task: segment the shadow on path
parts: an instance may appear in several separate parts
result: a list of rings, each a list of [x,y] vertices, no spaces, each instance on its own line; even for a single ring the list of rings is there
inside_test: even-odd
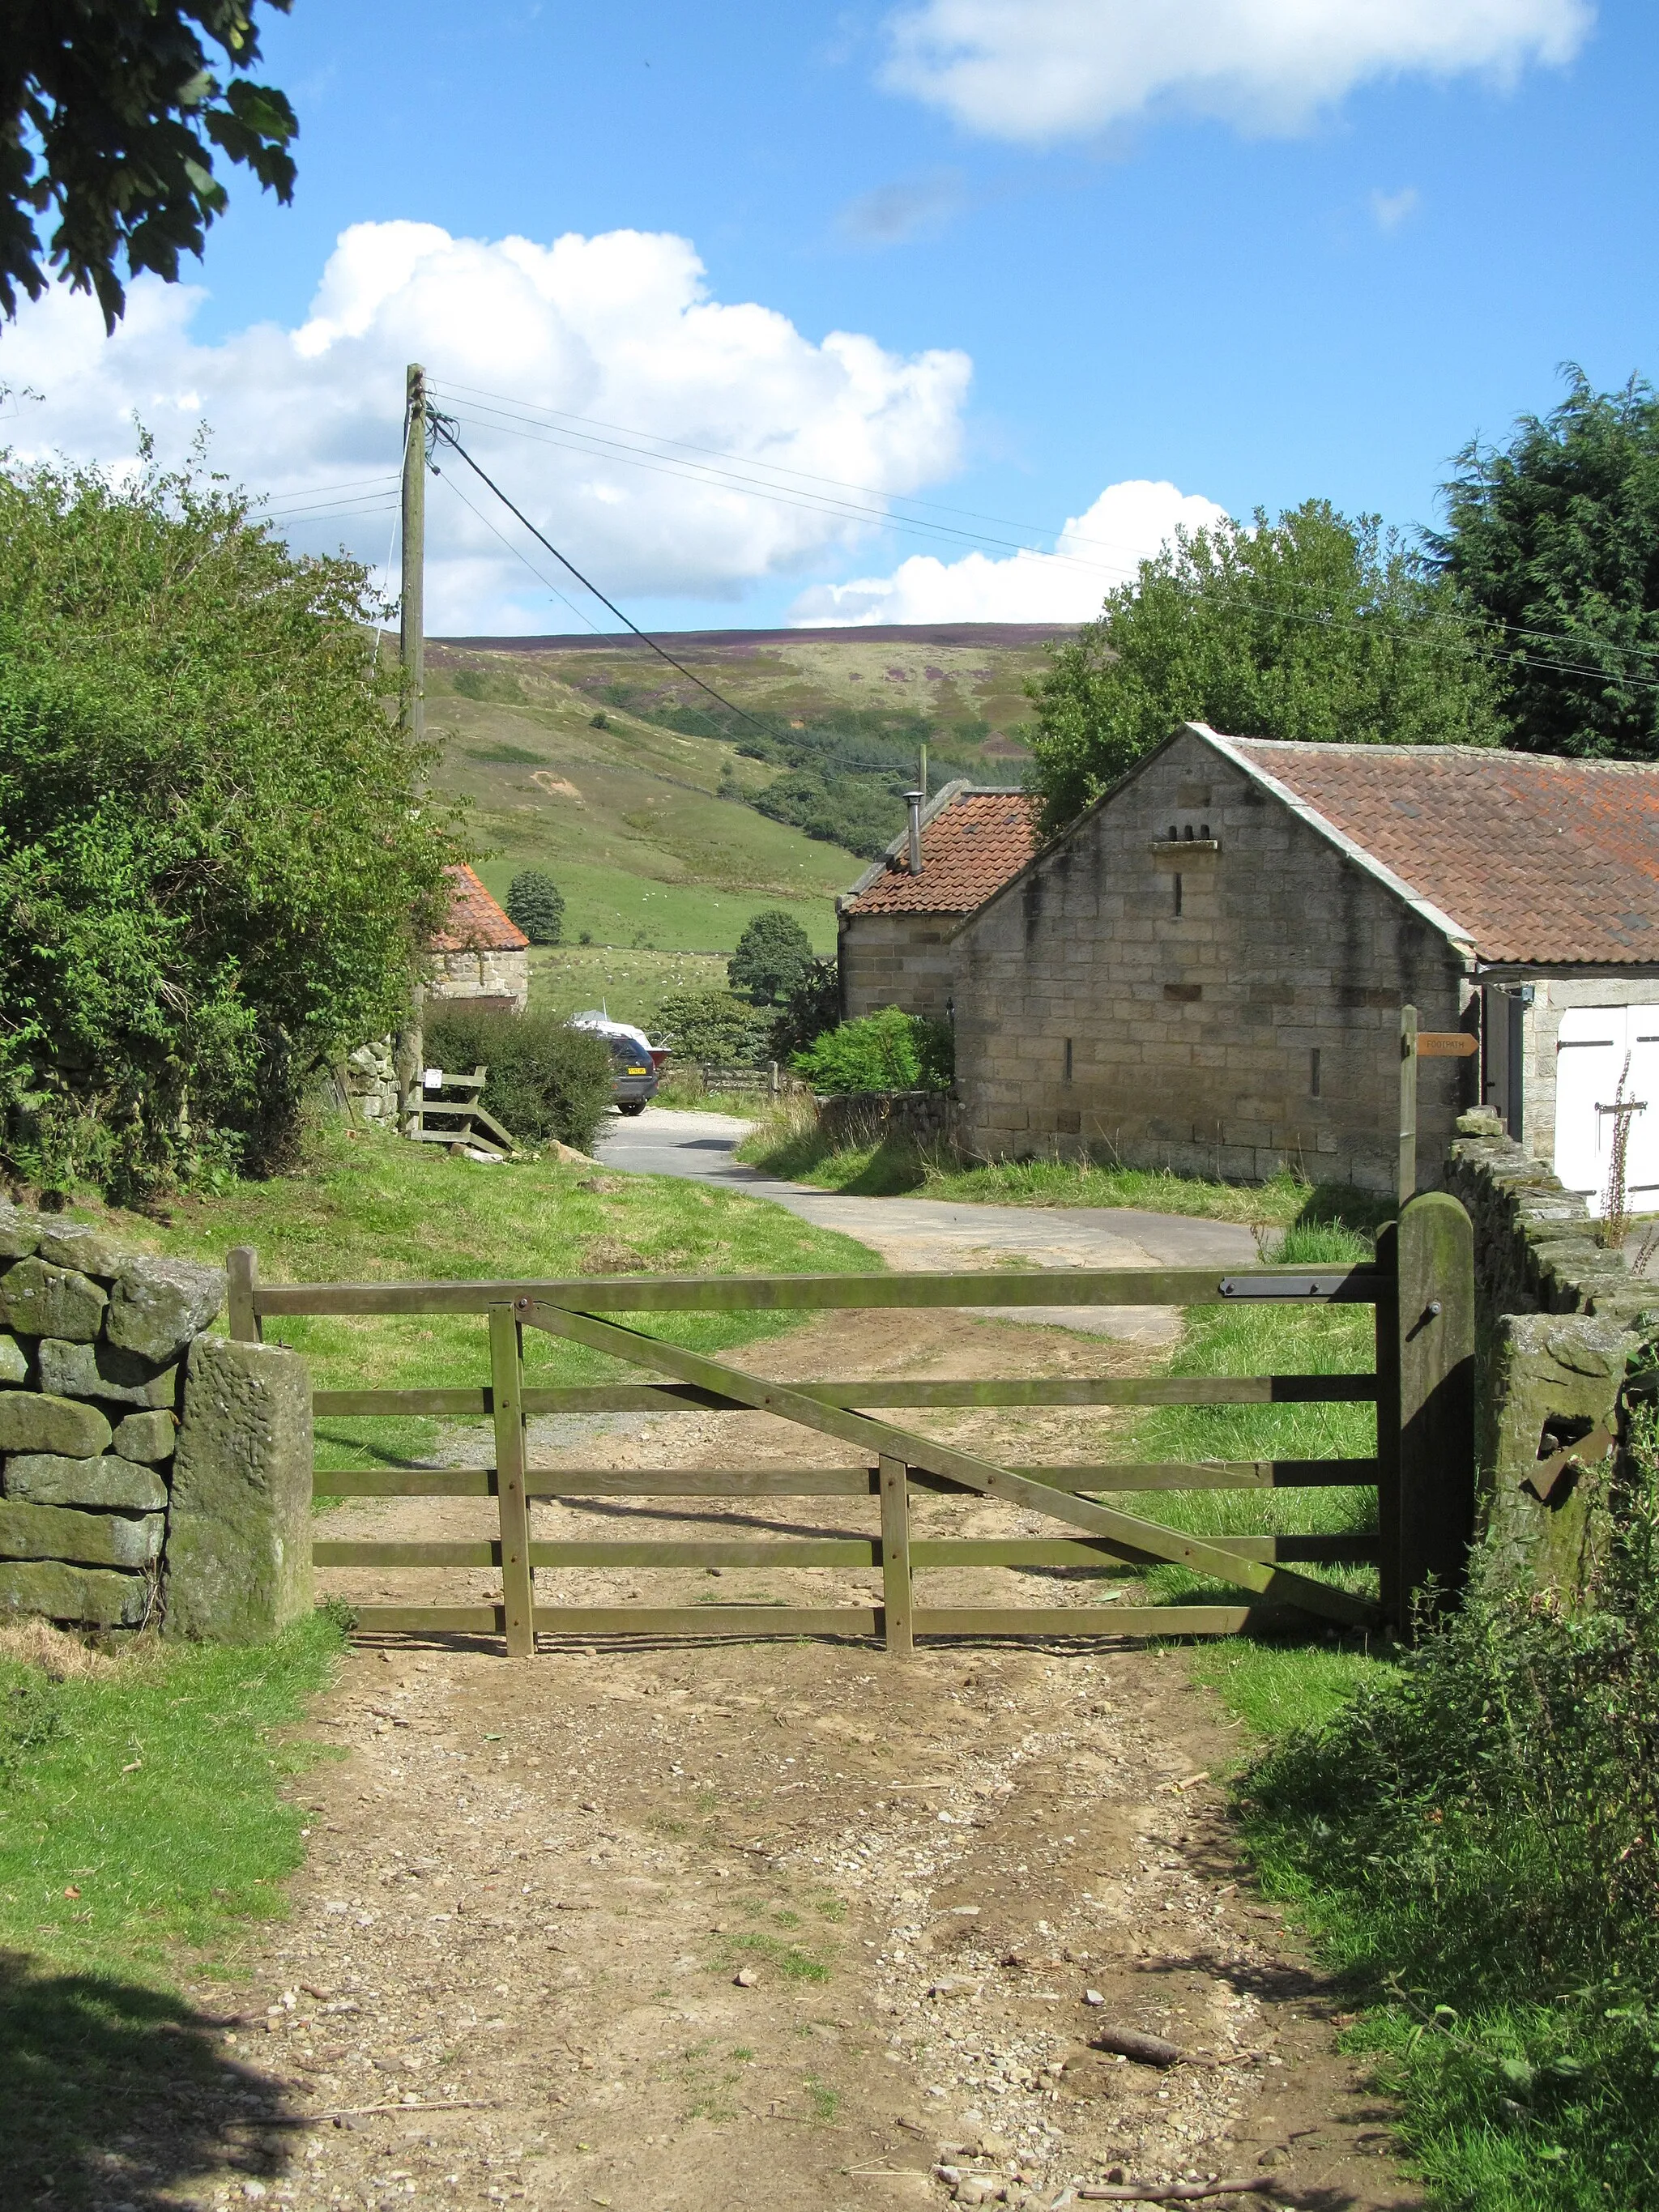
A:
[[[176,2212],[175,2189],[207,2175],[271,2181],[285,2170],[300,2139],[281,2093],[253,2072],[216,2056],[210,2039],[222,2022],[164,1991],[97,1973],[58,1973],[21,1953],[0,1951],[0,2192],[7,2207],[89,2212]]]

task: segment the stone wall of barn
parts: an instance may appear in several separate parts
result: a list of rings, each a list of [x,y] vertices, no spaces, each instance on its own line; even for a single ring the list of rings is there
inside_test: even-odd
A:
[[[1180,735],[1140,775],[964,926],[956,939],[957,1078],[963,1146],[992,1158],[1110,1152],[1129,1164],[1238,1180],[1261,1180],[1283,1169],[1386,1193],[1396,1176],[1400,1006],[1413,1003],[1426,1030],[1461,1027],[1468,992],[1459,959],[1436,930],[1286,806],[1196,737]],[[1474,1062],[1439,1059],[1421,1063],[1419,1098],[1419,1186],[1436,1185]]]
[[[520,1012],[527,1010],[530,992],[529,955],[526,948],[447,952],[435,956],[426,987],[427,997],[432,1000],[483,999],[511,1003],[511,1010]]]
[[[889,1006],[906,1012],[943,1020],[950,1010],[954,988],[954,954],[951,939],[958,917],[946,915],[874,913],[841,917],[838,947],[843,1018],[853,1020]]]
[[[0,1204],[0,1618],[32,1613],[76,1629],[116,1632],[152,1626],[207,1641],[260,1641],[310,1604],[311,1392],[302,1361],[281,1347],[235,1343],[207,1333],[226,1304],[227,1278],[220,1267],[132,1252],[94,1227]]]

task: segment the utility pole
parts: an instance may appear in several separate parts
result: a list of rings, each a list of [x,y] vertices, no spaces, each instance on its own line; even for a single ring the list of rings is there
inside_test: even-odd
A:
[[[405,727],[416,744],[424,739],[424,641],[423,622],[424,485],[426,461],[427,399],[423,367],[410,363],[406,373],[406,436],[402,484],[401,659],[407,686]]]
[[[919,764],[918,786],[921,793],[925,806],[928,797],[928,749],[926,743],[922,743],[919,749]]]

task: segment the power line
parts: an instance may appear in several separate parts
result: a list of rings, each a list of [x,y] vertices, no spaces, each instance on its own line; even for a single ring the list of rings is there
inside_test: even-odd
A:
[[[428,418],[436,432],[526,528],[573,576],[653,652],[730,712],[767,737],[771,734],[762,722],[728,700],[664,649],[591,582],[540,531],[471,457],[455,435],[447,418],[434,410],[428,410]]]
[[[866,520],[915,534],[946,536],[1121,576],[1133,574],[1138,568],[1093,562],[973,531],[896,516],[888,503],[876,508],[858,507],[843,499],[823,495],[799,495],[766,483],[763,476],[738,474],[738,468],[830,487],[836,494],[851,492],[886,502],[895,501],[1041,536],[1066,536],[1066,544],[1127,554],[1129,547],[1008,519],[857,484],[747,457],[734,457],[707,447],[535,404],[479,388],[445,383],[441,389],[501,404],[483,410],[503,419],[477,425],[528,436],[541,429],[542,441],[574,451],[610,451],[615,457],[665,473],[709,476],[775,500],[818,512],[840,511],[854,520]],[[1540,643],[1583,650],[1583,641],[1571,635],[1480,617],[1477,626]],[[618,437],[652,441],[656,447],[709,456],[724,465],[710,468],[700,463],[676,463],[672,453],[658,451],[648,459],[640,448],[591,434],[597,430],[615,431]],[[1621,644],[1602,636],[1595,641],[1602,649],[1626,658],[1659,662],[1659,647]],[[507,410],[552,417],[554,426],[577,425],[578,428],[549,436],[543,423],[520,428]],[[1616,681],[1639,681],[1601,671],[1540,660],[1533,665]],[[1292,588],[1314,592],[1319,586],[1298,584]]]
[[[452,477],[446,480],[452,492],[498,539],[560,603],[596,635],[604,635],[589,616],[565,596],[529,559],[521,548],[517,546],[477,507],[468,498]]]

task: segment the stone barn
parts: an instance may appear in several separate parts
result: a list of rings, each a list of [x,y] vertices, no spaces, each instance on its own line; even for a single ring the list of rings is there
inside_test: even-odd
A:
[[[920,869],[911,868],[908,830],[895,839],[885,854],[837,902],[839,974],[843,1018],[854,1018],[889,1006],[941,1019],[950,1012],[954,987],[953,933],[963,921],[1018,872],[1036,850],[1036,802],[1018,788],[975,786],[961,780],[946,784],[920,814]]]
[[[470,866],[458,866],[447,871],[454,890],[447,928],[432,942],[433,969],[426,988],[428,1000],[463,1001],[522,1013],[529,1003],[529,939],[513,922]]]
[[[1495,1108],[1509,1133],[1594,1203],[1605,1184],[1613,1128],[1627,1122],[1632,1204],[1659,1211],[1659,768],[1459,748],[1306,744],[1231,738],[1188,724],[957,927],[952,945],[961,1139],[975,1152],[998,1158],[1109,1149],[1128,1164],[1248,1181],[1287,1168],[1385,1193],[1395,1185],[1400,1007],[1414,1004],[1424,1030],[1473,1031],[1479,1054],[1420,1063],[1419,1183],[1437,1183],[1456,1115],[1479,1102]]]

